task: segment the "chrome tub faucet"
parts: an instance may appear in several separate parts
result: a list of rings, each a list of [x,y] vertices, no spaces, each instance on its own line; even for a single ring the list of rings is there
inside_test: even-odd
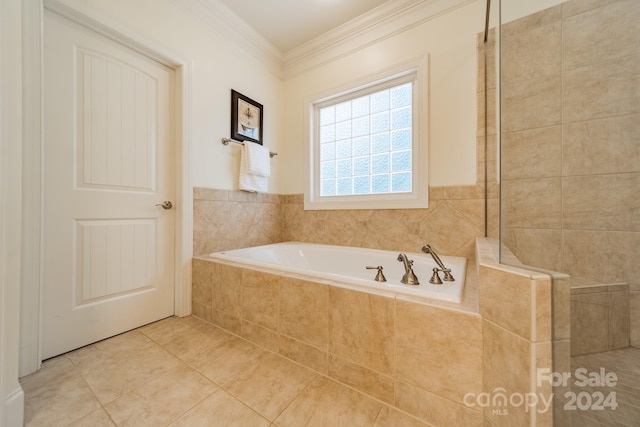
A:
[[[401,283],[411,285],[419,285],[419,281],[412,269],[413,261],[408,259],[405,253],[400,253],[397,258],[397,261],[404,263],[405,273],[401,279]]]

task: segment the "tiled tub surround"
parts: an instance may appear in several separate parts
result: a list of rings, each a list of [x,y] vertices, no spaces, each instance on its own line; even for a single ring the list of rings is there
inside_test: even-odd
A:
[[[578,281],[571,287],[571,355],[574,356],[620,349],[628,347],[630,343],[630,293],[628,284],[585,284]]]
[[[287,196],[203,188],[195,187],[194,192],[194,246],[193,250],[195,255],[200,255],[227,250],[273,243],[282,241],[282,204]]]
[[[249,193],[238,191],[194,188],[194,254],[198,255],[286,241],[295,241],[390,250],[402,252],[416,252],[427,242],[440,254],[473,258],[475,237],[484,235],[484,185],[471,185],[469,186],[433,187],[429,188],[430,202],[428,209],[304,211],[303,195],[282,195]],[[496,184],[489,187],[489,194],[493,201],[497,201],[498,191]],[[497,215],[490,222],[490,228],[494,231],[498,230]]]
[[[255,270],[200,257],[193,260],[193,302],[194,314],[246,339],[436,426],[455,425],[482,426],[481,409],[464,406],[463,400],[465,393],[479,393],[482,389],[482,321],[476,309],[474,278],[468,280],[463,304],[443,303],[425,304],[347,289],[310,281],[294,276]]]
[[[571,0],[554,7],[504,25],[502,29],[502,203],[503,242],[526,264],[570,274],[573,279],[580,278],[608,283],[628,283],[632,293],[640,286],[640,264],[637,257],[640,244],[640,224],[638,220],[640,179],[640,60],[639,42],[640,2],[631,0],[586,1]],[[640,304],[631,309],[631,328],[632,344],[640,342]]]

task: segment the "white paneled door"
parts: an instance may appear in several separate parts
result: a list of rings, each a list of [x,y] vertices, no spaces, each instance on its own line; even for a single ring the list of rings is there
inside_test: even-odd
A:
[[[174,311],[174,209],[167,202],[173,202],[175,193],[174,142],[173,70],[53,13],[46,10],[44,23],[44,165],[42,354],[45,359],[171,315]]]

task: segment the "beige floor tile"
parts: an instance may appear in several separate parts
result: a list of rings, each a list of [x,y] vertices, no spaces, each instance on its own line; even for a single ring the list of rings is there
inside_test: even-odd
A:
[[[69,425],[69,427],[109,427],[116,426],[108,415],[102,407],[83,418]]]
[[[138,329],[138,331],[150,338],[161,346],[168,342],[174,337],[178,335],[181,327],[187,327],[182,318],[172,316],[168,318],[149,324]]]
[[[271,423],[230,395],[223,390],[218,390],[201,403],[170,425],[172,427],[226,427],[237,426],[266,427]]]
[[[456,403],[450,400],[410,384],[396,381],[395,390],[395,406],[401,410],[414,416],[433,426],[447,426],[483,427],[483,418],[481,409],[471,408],[465,405]],[[511,423],[514,427],[521,424]],[[509,423],[504,423],[501,425],[506,425]]]
[[[214,382],[219,385],[227,383],[234,377],[244,372],[252,369],[260,362],[260,358],[267,354],[267,351],[240,338],[224,343],[219,349],[220,356],[198,369],[200,372]]]
[[[383,406],[375,422],[374,427],[427,427],[428,425],[402,412],[388,406]]]
[[[152,347],[157,346],[154,342],[137,330],[133,330],[93,344],[74,351],[69,354],[74,364],[85,359],[94,357],[97,353],[125,358],[132,354],[145,350]]]
[[[213,329],[217,329],[224,332],[217,327],[208,322],[194,316],[186,316],[188,317],[176,318],[180,323],[188,326],[194,329],[199,330],[204,332],[208,332]]]
[[[118,426],[133,426],[138,427],[147,426],[154,427],[168,424],[177,419],[214,392],[217,388],[213,383],[197,372],[187,366],[181,366],[125,395],[104,407]]]
[[[68,376],[72,376],[77,373],[67,355],[63,355],[44,361],[40,370],[33,374],[20,378],[21,385],[25,393],[27,393],[43,386],[49,385],[54,382],[63,381]]]
[[[25,393],[25,404],[24,425],[32,427],[41,426],[65,426],[82,418],[100,408],[100,404],[97,398],[69,360],[67,356],[61,356],[44,363],[40,371],[22,379],[21,384]]]
[[[328,370],[328,352],[324,349],[320,349],[284,335],[279,335],[278,346],[279,350],[278,353],[283,356],[299,363],[323,374],[327,374]]]
[[[613,425],[621,427],[636,427],[640,418],[640,367],[640,349],[630,347],[623,349],[572,357],[571,368],[574,373],[577,368],[586,368],[589,373],[599,374],[602,367],[609,373],[615,373],[618,379],[616,385],[612,387],[590,386],[578,386],[573,382],[572,391],[577,394],[584,393],[592,395],[597,392],[603,393],[605,397],[615,392],[615,400],[618,407],[614,410],[606,406],[604,410],[591,410],[573,411],[571,415],[572,425],[588,426],[595,425]]]
[[[329,357],[329,363],[328,376],[340,382],[389,404],[393,404],[394,398],[394,382],[393,378],[363,367],[331,354]]]
[[[194,316],[178,317],[173,316],[145,326],[139,329],[140,332],[148,337],[161,346],[166,346],[170,345],[177,339],[186,334],[191,334],[195,331],[204,333],[215,330],[220,331],[220,329],[208,322]]]
[[[373,426],[382,404],[356,391],[327,378],[319,375],[287,408],[274,422],[278,427],[319,426],[346,427],[357,426]]]
[[[151,326],[141,331],[143,333],[186,363],[196,368],[203,366],[218,356],[216,352],[221,345],[236,338],[231,334],[211,324],[192,317],[182,319],[173,318],[174,320],[169,319],[156,327]]]
[[[138,350],[128,346],[118,347],[121,341],[118,337],[79,350],[68,355],[80,373],[99,399],[101,403],[106,404],[179,366],[181,362],[168,352],[157,345],[143,335],[136,333],[140,338],[133,338],[135,334],[130,335],[125,339],[137,342],[140,346]],[[114,348],[109,347],[113,342]]]
[[[258,363],[250,369],[245,370],[222,385],[227,391],[250,406],[271,421],[309,384],[316,374],[312,371],[272,353],[266,353],[261,356]]]

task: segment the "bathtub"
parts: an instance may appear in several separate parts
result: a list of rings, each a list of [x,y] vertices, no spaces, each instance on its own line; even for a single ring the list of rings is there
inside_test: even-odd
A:
[[[429,254],[406,252],[407,257],[414,261],[413,269],[420,282],[420,285],[406,285],[399,282],[404,274],[403,263],[396,260],[399,252],[371,249],[293,242],[280,243],[214,253],[208,256],[216,260],[238,264],[243,266],[285,274],[291,273],[307,279],[341,287],[392,297],[409,297],[413,300],[423,298],[460,303],[463,295],[467,260],[463,257],[441,256],[441,260],[447,268],[451,269],[455,281],[436,285],[429,283],[433,270],[437,265]],[[376,270],[366,270],[366,266],[380,266],[384,267],[383,271],[387,282],[375,282]]]

